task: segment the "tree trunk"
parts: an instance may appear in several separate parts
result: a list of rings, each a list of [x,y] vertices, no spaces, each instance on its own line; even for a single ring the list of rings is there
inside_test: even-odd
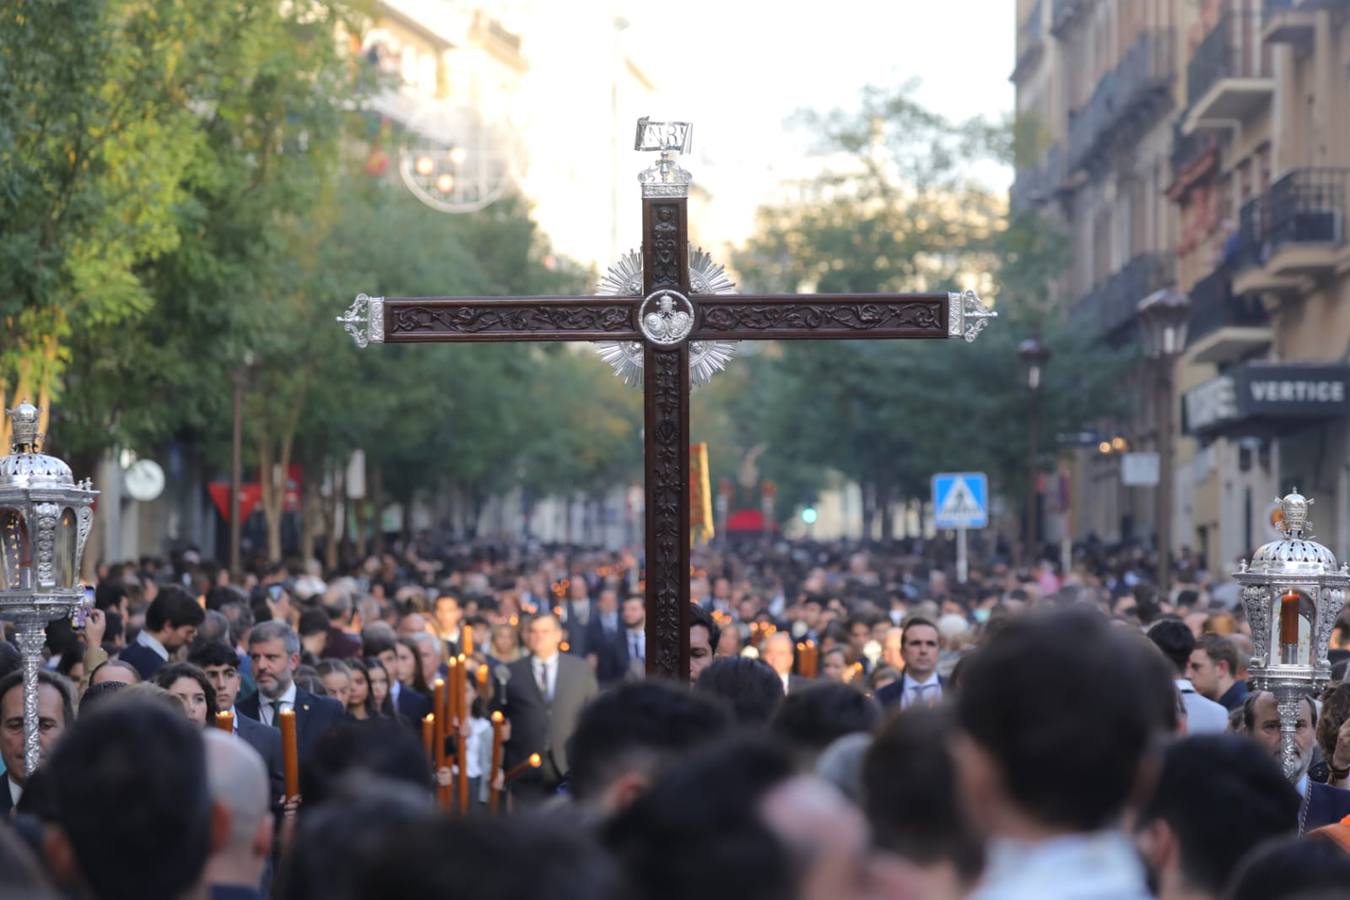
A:
[[[401,510],[401,539],[405,552],[412,544],[413,495],[400,500]]]
[[[377,554],[382,554],[385,549],[385,538],[383,528],[383,518],[384,496],[382,471],[376,466],[371,481],[371,493],[373,528],[373,551]]]
[[[329,501],[326,507],[324,562],[329,572],[335,571],[339,562],[339,542],[344,523],[343,521],[345,509],[345,474],[343,465],[339,462],[334,462],[332,470],[331,488]]]
[[[319,486],[312,471],[307,473],[301,484],[301,504],[300,555],[302,562],[306,563],[317,556],[315,549],[321,525],[321,498],[319,494]]]
[[[281,527],[285,508],[286,487],[296,430],[301,409],[301,400],[298,396],[292,403],[283,423],[281,433],[275,437],[279,442],[278,447],[273,448],[273,436],[269,434],[265,417],[259,417],[259,479],[262,495],[261,499],[267,527],[269,561],[275,561],[282,559]]]
[[[881,527],[880,541],[888,545],[894,541],[894,527],[892,511],[894,489],[889,484],[883,483],[876,487],[876,506],[881,519],[880,523]]]

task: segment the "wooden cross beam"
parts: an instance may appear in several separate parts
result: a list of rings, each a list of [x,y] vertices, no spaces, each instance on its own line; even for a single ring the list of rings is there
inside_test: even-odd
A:
[[[994,314],[973,293],[698,295],[691,291],[687,223],[688,175],[672,156],[689,148],[690,126],[686,123],[655,123],[640,119],[635,149],[661,152],[657,163],[641,174],[643,222],[641,294],[632,296],[411,298],[360,296],[339,320],[362,348],[371,343],[522,341],[640,342],[643,348],[645,451],[645,577],[648,674],[684,681],[688,679],[690,574],[689,505],[689,449],[690,343],[701,341],[858,339],[974,339]]]

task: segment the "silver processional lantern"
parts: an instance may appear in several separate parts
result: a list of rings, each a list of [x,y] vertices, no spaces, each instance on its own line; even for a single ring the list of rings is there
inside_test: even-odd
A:
[[[1301,769],[1295,734],[1303,698],[1322,689],[1330,681],[1329,638],[1345,600],[1346,587],[1350,585],[1350,566],[1339,566],[1331,550],[1312,539],[1308,508],[1313,502],[1294,491],[1281,499],[1281,539],[1265,544],[1256,551],[1250,565],[1244,561],[1234,578],[1242,585],[1241,597],[1252,634],[1254,653],[1248,668],[1252,691],[1268,691],[1275,695],[1281,724],[1281,757],[1285,775],[1293,779]]]
[[[24,689],[25,766],[29,773],[39,764],[38,705],[38,677],[47,624],[55,620],[82,613],[86,598],[79,582],[80,562],[92,525],[95,492],[89,479],[75,484],[70,467],[63,460],[40,453],[39,410],[25,401],[9,412],[12,425],[11,452],[0,459],[0,617],[14,623],[23,665]]]

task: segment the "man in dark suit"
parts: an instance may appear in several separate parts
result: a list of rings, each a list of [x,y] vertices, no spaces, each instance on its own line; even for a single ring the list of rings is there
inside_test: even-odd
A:
[[[625,672],[626,652],[622,635],[623,627],[620,617],[617,591],[607,588],[598,593],[596,608],[587,628],[585,642],[587,659],[591,661],[599,683],[604,685],[622,678]]]
[[[504,749],[504,764],[508,770],[538,752],[543,766],[513,783],[513,792],[527,802],[551,795],[570,770],[566,744],[575,730],[583,706],[598,693],[597,681],[589,666],[583,659],[558,652],[563,636],[561,625],[552,614],[544,614],[530,622],[527,637],[532,654],[509,665],[510,677],[506,687],[505,714],[510,718],[511,736]]]
[[[237,657],[233,649],[218,641],[199,646],[190,654],[189,661],[203,670],[215,691],[218,712],[229,712],[233,714],[234,734],[254,749],[263,760],[268,772],[273,799],[283,798],[284,790],[284,763],[279,730],[240,714],[235,707],[242,683],[237,666]]]
[[[772,634],[765,640],[762,659],[775,673],[782,683],[785,695],[798,692],[811,684],[812,680],[792,672],[794,660],[794,648],[791,635],[780,631]]]
[[[1298,827],[1300,834],[1338,822],[1350,813],[1350,791],[1311,781],[1308,774],[1314,751],[1317,712],[1311,697],[1305,696],[1300,706],[1300,714],[1296,725],[1295,738],[1299,755],[1300,769],[1293,778],[1294,786],[1302,799]],[[1243,708],[1244,724],[1249,734],[1265,747],[1279,764],[1281,760],[1280,717],[1275,696],[1269,692],[1250,694]]]
[[[883,707],[904,709],[912,705],[933,706],[941,702],[944,686],[936,671],[940,648],[940,637],[936,625],[927,619],[912,617],[905,624],[901,638],[901,653],[905,668],[901,679],[878,690],[874,698]]]
[[[146,610],[145,625],[133,643],[120,651],[118,658],[134,667],[143,680],[149,680],[153,674],[167,662],[171,654],[194,640],[197,629],[205,619],[205,612],[189,594],[176,586],[165,586]]]
[[[299,666],[300,648],[299,638],[291,628],[283,622],[273,621],[255,625],[249,637],[249,654],[259,691],[239,702],[236,707],[241,714],[271,727],[279,727],[279,713],[288,709],[295,712],[298,750],[302,760],[310,753],[320,737],[331,726],[346,718],[346,713],[341,703],[331,698],[317,696],[300,688],[294,681],[294,671]]]

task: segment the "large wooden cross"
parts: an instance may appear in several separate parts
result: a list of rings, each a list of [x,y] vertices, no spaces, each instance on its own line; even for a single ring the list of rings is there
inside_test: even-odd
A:
[[[635,149],[660,152],[658,161],[638,177],[642,187],[641,292],[630,295],[428,298],[360,296],[340,319],[360,347],[373,343],[416,343],[514,341],[638,342],[642,347],[645,441],[645,584],[648,673],[678,680],[688,679],[690,570],[689,483],[690,342],[828,339],[974,339],[994,313],[985,308],[974,292],[887,294],[695,294],[691,288],[686,200],[691,179],[672,154],[688,150],[692,128],[686,123],[658,123],[639,120]]]

